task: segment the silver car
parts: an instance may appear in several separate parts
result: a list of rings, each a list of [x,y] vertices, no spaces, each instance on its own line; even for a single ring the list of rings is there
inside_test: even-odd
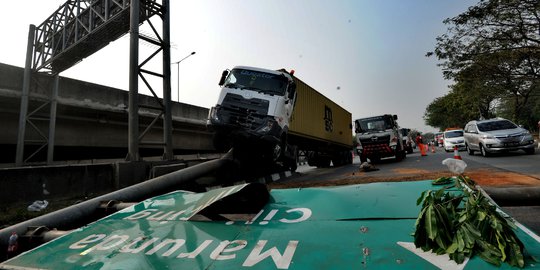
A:
[[[483,156],[488,156],[492,153],[520,150],[524,150],[528,154],[535,154],[534,144],[534,140],[531,134],[526,130],[505,119],[498,118],[495,119],[471,121],[465,126],[464,131],[465,144],[467,151],[470,155],[473,155],[475,151],[479,151]]]

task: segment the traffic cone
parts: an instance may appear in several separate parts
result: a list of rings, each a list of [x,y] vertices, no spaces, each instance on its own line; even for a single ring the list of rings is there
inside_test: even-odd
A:
[[[457,146],[454,146],[454,159],[462,160],[462,159],[459,153],[458,148]]]

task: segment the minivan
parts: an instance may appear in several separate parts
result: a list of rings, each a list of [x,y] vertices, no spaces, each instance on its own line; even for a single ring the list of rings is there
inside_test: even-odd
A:
[[[475,151],[479,151],[484,157],[488,156],[493,153],[522,150],[527,154],[533,154],[535,153],[533,136],[525,129],[518,126],[509,120],[501,118],[495,118],[497,119],[481,120],[477,120],[471,121],[465,126],[464,131],[465,146],[468,154],[473,155]]]

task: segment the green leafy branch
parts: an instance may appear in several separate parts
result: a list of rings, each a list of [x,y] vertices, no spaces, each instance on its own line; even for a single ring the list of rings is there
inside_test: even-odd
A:
[[[423,192],[417,201],[417,205],[423,205],[415,224],[414,241],[415,245],[425,251],[431,251],[437,254],[448,254],[450,258],[458,263],[462,263],[466,257],[477,255],[489,263],[499,266],[504,262],[512,266],[524,267],[523,245],[514,232],[515,225],[509,218],[502,216],[495,206],[480,192],[476,188],[471,179],[465,176],[455,177],[456,186],[462,191],[451,190],[451,184],[438,190],[428,190]]]

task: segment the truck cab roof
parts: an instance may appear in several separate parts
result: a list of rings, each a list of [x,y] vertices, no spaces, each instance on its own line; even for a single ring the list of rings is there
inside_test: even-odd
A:
[[[232,69],[243,69],[255,71],[268,73],[278,75],[285,75],[290,80],[292,80],[292,76],[287,72],[274,70],[267,69],[255,67],[247,66],[236,66]]]

